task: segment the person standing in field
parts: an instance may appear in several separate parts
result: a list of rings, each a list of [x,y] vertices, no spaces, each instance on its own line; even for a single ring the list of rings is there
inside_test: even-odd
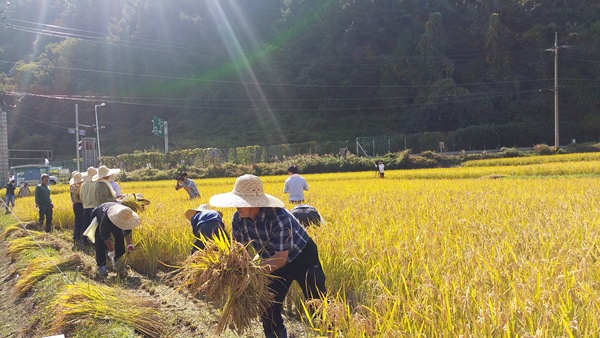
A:
[[[109,177],[118,174],[120,171],[120,169],[110,169],[105,166],[101,166],[97,169],[97,173],[93,176],[92,181],[95,182],[95,205],[98,206],[103,203],[108,202],[117,202],[117,196],[110,183],[109,182]]]
[[[88,227],[91,221],[91,214],[93,209],[97,206],[95,200],[95,184],[92,180],[93,176],[97,173],[97,169],[93,167],[89,167],[86,172],[82,174],[84,180],[80,189],[80,197],[82,201],[84,210],[84,228]],[[88,243],[87,237],[82,237],[80,241],[84,244]]]
[[[30,191],[28,183],[25,181],[23,184],[23,185],[19,190],[18,194],[19,198],[26,197],[30,196]]]
[[[326,294],[325,277],[319,257],[317,246],[307,233],[302,225],[285,209],[282,201],[270,195],[264,193],[262,182],[259,177],[252,175],[244,175],[237,178],[232,192],[216,195],[210,198],[210,205],[218,207],[233,207],[237,208],[232,221],[232,235],[235,240],[243,244],[250,244],[262,259],[261,265],[265,273],[273,275],[268,287],[274,294],[274,301],[261,316],[264,333],[266,338],[287,338],[287,331],[283,321],[282,314],[283,302],[293,281],[298,282],[306,299],[322,298]]]
[[[46,222],[45,231],[49,234],[52,230],[53,204],[50,195],[50,190],[48,186],[49,180],[49,176],[46,174],[42,174],[40,178],[41,183],[36,186],[34,193],[35,199],[35,203],[39,213],[39,217],[38,222],[40,225],[44,223],[44,217]]]
[[[385,166],[381,160],[378,160],[376,163],[376,168],[378,172],[379,176],[379,178],[384,178],[384,168]]]
[[[5,214],[9,214],[10,212],[9,205],[13,205],[12,206],[13,209],[15,205],[15,198],[16,198],[15,194],[15,190],[16,188],[14,179],[9,181],[6,185],[5,206],[6,209]]]
[[[114,263],[119,260],[126,252],[131,252],[135,249],[132,243],[132,237],[131,230],[140,224],[140,216],[130,208],[116,202],[107,202],[101,204],[93,210],[91,216],[97,218],[98,224],[95,233],[95,247],[96,261],[98,268],[97,274],[105,276],[109,274],[106,264],[106,256]],[[116,271],[120,274],[124,274],[124,271]],[[111,240],[111,234],[115,241]]]
[[[190,198],[191,199],[199,198],[200,197],[200,193],[194,181],[187,176],[189,175],[185,172],[182,172],[177,179],[176,191],[177,190],[182,189],[182,188],[187,191]]]
[[[304,201],[304,191],[308,191],[308,185],[306,181],[303,177],[298,174],[298,167],[295,165],[291,165],[288,169],[288,173],[289,177],[285,180],[283,192],[289,195],[289,201],[294,204],[302,204]]]
[[[199,250],[203,250],[205,246],[203,241],[206,239],[212,239],[218,236],[221,231],[225,237],[227,235],[222,218],[222,213],[219,211],[211,210],[210,206],[206,204],[202,204],[195,209],[188,209],[184,215],[191,223],[193,235],[197,238],[192,245],[191,254]],[[200,238],[202,235],[203,239]]]
[[[83,202],[80,196],[80,192],[83,181],[83,177],[81,173],[77,171],[72,172],[72,177],[69,182],[70,186],[70,195],[72,203],[74,215],[74,224],[73,239],[75,243],[82,242],[82,234],[85,229],[86,225],[84,222],[85,220]]]

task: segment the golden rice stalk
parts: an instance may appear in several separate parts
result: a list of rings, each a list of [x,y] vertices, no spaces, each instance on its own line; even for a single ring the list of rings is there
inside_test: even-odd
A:
[[[130,208],[134,211],[136,212],[140,212],[142,209],[142,204],[136,200],[134,195],[130,195],[126,197],[121,201],[121,204],[126,206]]]
[[[23,230],[21,226],[16,225],[12,225],[7,227],[6,228],[0,236],[0,240],[4,240],[10,237],[22,237],[28,233],[24,230]]]
[[[87,270],[88,274],[93,268],[88,264],[86,269],[85,258],[81,253],[74,253],[65,258],[55,257],[41,256],[33,259],[22,273],[15,285],[15,293],[19,296],[25,295],[35,283],[41,280],[50,274],[64,272],[68,270],[75,270],[77,266],[84,268],[79,271]]]
[[[270,277],[252,258],[245,246],[237,242],[230,244],[228,240],[221,237],[214,240],[207,240],[205,249],[197,251],[185,261],[183,266],[173,276],[172,280],[181,284],[178,289],[188,292],[194,296],[203,294],[210,302],[225,303],[216,330],[217,335],[221,333],[230,326],[240,335],[251,325],[252,321],[263,313],[273,300],[273,294],[268,288]]]
[[[101,284],[86,282],[78,282],[69,286],[56,297],[51,306],[54,317],[52,331],[63,331],[69,327],[79,325],[94,320],[113,320],[133,327],[142,334],[151,337],[159,337],[164,336],[165,330],[164,315],[157,310],[158,304],[148,299],[132,295],[120,289]]]
[[[42,234],[36,238],[37,242],[30,236],[25,237],[21,237],[10,240],[6,251],[6,255],[11,258],[16,258],[21,252],[41,247],[46,248],[51,248],[56,250],[60,250],[63,245],[62,245],[60,241],[47,234]]]

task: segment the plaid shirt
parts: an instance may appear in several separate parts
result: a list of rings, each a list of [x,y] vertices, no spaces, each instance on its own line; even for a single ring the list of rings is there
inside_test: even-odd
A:
[[[232,231],[234,239],[241,243],[250,243],[255,250],[263,258],[267,258],[273,256],[275,252],[288,251],[287,263],[291,263],[302,251],[310,238],[302,226],[285,208],[260,208],[255,221],[246,218],[242,219],[236,211],[232,221]]]
[[[187,178],[187,179],[182,182],[182,185],[190,188],[187,192],[188,192],[190,199],[193,199],[197,197],[200,197],[200,193],[195,183],[192,179]]]

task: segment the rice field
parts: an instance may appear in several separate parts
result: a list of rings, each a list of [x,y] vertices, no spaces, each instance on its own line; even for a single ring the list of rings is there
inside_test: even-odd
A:
[[[386,179],[375,179],[375,172],[304,175],[310,186],[306,201],[317,208],[327,222],[324,226],[308,229],[318,246],[320,257],[327,275],[328,298],[314,316],[305,320],[321,335],[335,337],[571,337],[600,336],[600,190],[600,158],[522,165],[478,166],[461,168],[399,171],[386,170]],[[141,193],[152,202],[142,214],[142,227],[132,233],[136,250],[127,258],[133,268],[150,276],[184,261],[189,254],[193,240],[191,227],[183,214],[188,209],[207,202],[211,195],[232,190],[235,178],[195,180],[203,197],[192,202],[183,191],[175,191],[173,181],[121,183],[123,193]],[[57,227],[69,228],[72,223],[67,189],[56,185],[53,196]],[[282,190],[286,176],[263,177],[266,192],[287,202]],[[20,218],[33,219],[35,212],[32,198],[18,199],[15,211]],[[228,226],[234,209],[220,209]],[[500,179],[481,179],[491,175],[505,175]]]

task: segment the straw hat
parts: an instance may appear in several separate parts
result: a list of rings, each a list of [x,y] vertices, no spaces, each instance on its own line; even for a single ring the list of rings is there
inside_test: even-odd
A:
[[[80,172],[74,171],[72,175],[72,177],[69,182],[70,186],[71,185],[78,183],[83,182],[83,176]]]
[[[210,211],[211,209],[209,205],[207,204],[202,204],[195,209],[189,209],[184,213],[185,217],[189,220],[191,220],[194,215],[199,212],[206,211]],[[223,216],[223,215],[221,211],[217,211],[221,217]]]
[[[144,198],[143,194],[140,193],[136,193],[135,196],[136,201],[137,201],[145,205],[151,204],[152,203],[148,200]]]
[[[285,203],[273,196],[264,193],[262,181],[255,175],[246,174],[246,175],[241,176],[236,180],[233,191],[229,193],[225,193],[217,195],[211,197],[209,202],[211,206],[222,207],[272,207],[283,208]]]
[[[92,181],[97,181],[102,178],[117,174],[120,172],[120,169],[109,169],[109,168],[105,166],[101,166],[97,169],[97,173],[93,176]]]
[[[123,230],[130,230],[136,227],[140,224],[140,219],[139,215],[130,208],[126,206],[119,204],[115,204],[109,208],[107,212],[107,216],[112,223],[118,227]]]
[[[83,176],[85,182],[91,182],[93,177],[97,172],[97,169],[92,166],[90,166],[85,173],[82,173],[82,177]]]

